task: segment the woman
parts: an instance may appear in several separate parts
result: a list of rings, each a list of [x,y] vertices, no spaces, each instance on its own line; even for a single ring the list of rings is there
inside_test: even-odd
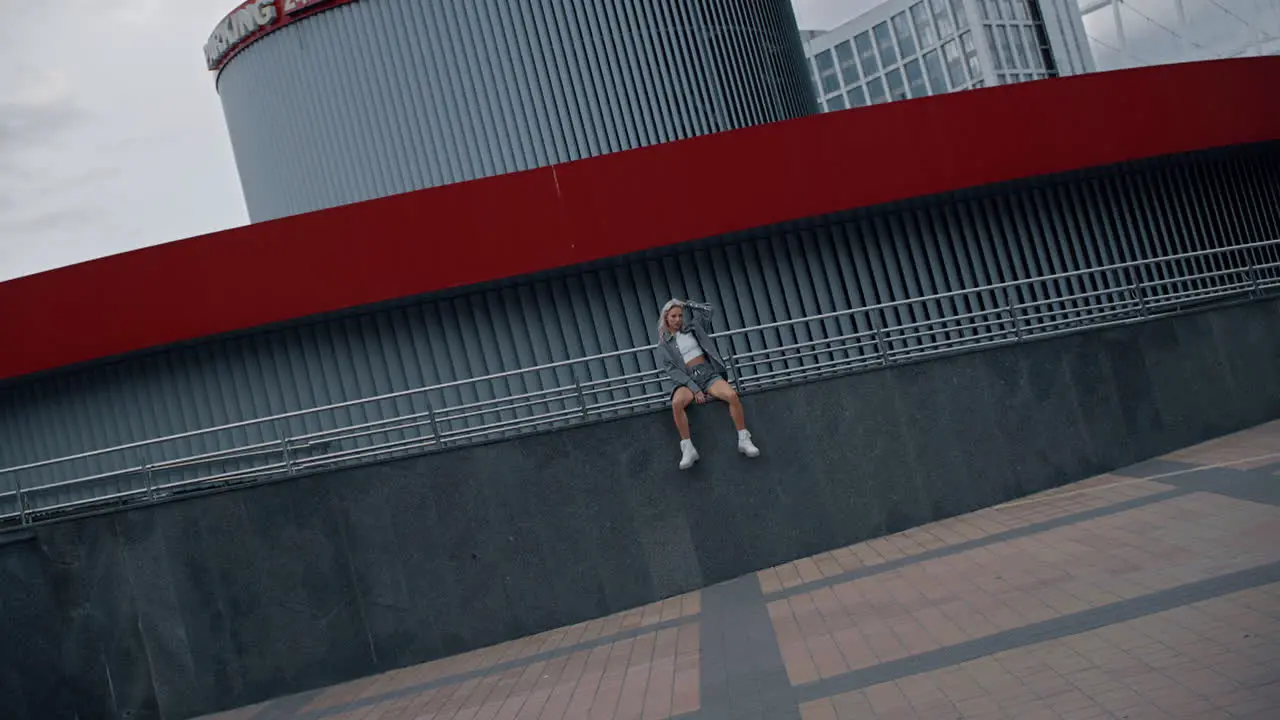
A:
[[[700,457],[691,440],[686,408],[692,403],[702,404],[713,398],[726,402],[738,433],[738,451],[753,459],[760,454],[745,426],[743,407],[735,390],[725,379],[725,366],[708,334],[708,323],[713,309],[710,305],[672,299],[663,306],[658,325],[659,341],[657,351],[659,362],[669,377],[674,422],[681,438],[681,469],[689,469]]]

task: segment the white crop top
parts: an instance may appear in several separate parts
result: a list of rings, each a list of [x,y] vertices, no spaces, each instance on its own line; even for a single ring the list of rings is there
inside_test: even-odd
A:
[[[686,332],[677,332],[676,335],[677,346],[681,353],[684,361],[687,363],[698,357],[703,356],[703,350],[692,333]]]

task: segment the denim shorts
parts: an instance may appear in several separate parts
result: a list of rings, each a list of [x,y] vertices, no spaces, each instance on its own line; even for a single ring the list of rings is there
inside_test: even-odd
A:
[[[689,375],[694,384],[698,386],[703,392],[707,392],[712,385],[719,380],[724,379],[716,370],[710,362],[703,362],[689,369]]]

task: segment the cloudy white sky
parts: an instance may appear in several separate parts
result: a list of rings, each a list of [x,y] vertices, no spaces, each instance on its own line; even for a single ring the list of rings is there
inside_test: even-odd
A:
[[[104,255],[241,225],[248,222],[224,122],[210,75],[203,68],[201,47],[214,24],[237,2],[231,0],[0,0],[0,281]],[[1086,22],[1102,69],[1176,60],[1182,52],[1211,57],[1258,40],[1274,43],[1280,32],[1280,0],[1186,0],[1188,25],[1179,27],[1172,0],[1127,0],[1124,7],[1126,50],[1120,53],[1110,9],[1091,15]],[[877,4],[879,0],[793,0],[802,29],[828,29]],[[1179,46],[1178,33],[1191,41]]]

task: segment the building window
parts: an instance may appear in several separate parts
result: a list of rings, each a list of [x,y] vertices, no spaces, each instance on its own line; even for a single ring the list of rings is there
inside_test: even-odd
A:
[[[1027,5],[1027,0],[1012,0],[1012,18],[1021,21],[1026,21],[1030,19],[1030,14]]]
[[[965,31],[961,36],[962,47],[968,67],[970,77],[979,79],[982,75],[981,65],[975,43],[971,32]]]
[[[984,28],[988,45],[993,61],[994,66],[998,70],[1004,70],[1003,64],[997,49],[993,26],[987,24]]]
[[[915,27],[917,36],[922,50],[931,47],[937,43],[937,39],[928,11],[923,2],[919,2],[911,7],[911,13]]]
[[[1019,62],[1019,66],[1025,68],[1030,68],[1032,65],[1028,55],[1026,46],[1024,45],[1022,32],[1020,32],[1021,28],[1016,26],[1010,26],[1009,30],[1014,48]]]
[[[820,52],[816,57],[816,61],[821,85],[820,93],[825,95],[840,90],[840,83],[836,73],[835,65],[830,50]]]
[[[978,80],[973,83],[973,88],[975,89],[985,87],[985,82],[982,80]]]
[[[843,110],[847,108],[845,97],[842,95],[836,95],[827,99],[827,105],[828,111],[834,111]]]
[[[1059,75],[1058,63],[1051,50],[1051,44],[1046,30],[1042,8],[1039,2],[1032,2],[1027,5],[1029,18],[1033,25],[1034,33],[1038,42],[1028,47],[1039,49],[1039,55],[1037,61],[1037,67],[1043,67],[1050,78]]]
[[[1012,55],[1009,37],[1006,26],[997,26],[996,31],[1000,54],[1005,67],[1012,69],[1017,67],[1016,63]]]
[[[836,45],[834,49],[840,72],[844,85],[850,85],[858,83],[861,79],[851,41],[846,40]]]
[[[940,94],[948,91],[948,87],[939,51],[935,50],[927,53],[924,57],[926,72],[931,88],[932,94]]]
[[[979,0],[981,4],[982,18],[987,21],[994,21],[1000,18],[996,4],[996,0]]]
[[[907,81],[911,96],[915,98],[927,96],[929,92],[922,67],[919,60],[913,59],[904,64]]]
[[[1044,58],[1041,49],[1036,41],[1034,30],[1031,26],[1023,26],[1021,30],[1035,68],[1040,69],[1044,69]]]
[[[888,89],[891,100],[904,100],[909,98],[906,85],[901,70],[897,68],[893,68],[887,72],[885,76],[888,84]]]
[[[967,83],[963,59],[958,42],[953,39],[943,45],[943,50],[950,78],[952,88],[958,88]]]
[[[872,104],[878,104],[886,102],[888,100],[882,78],[877,76],[868,81],[867,86],[870,100]]]
[[[950,0],[950,4],[955,20],[956,26],[958,30],[963,30],[968,28],[970,23],[966,10],[964,0]]]
[[[847,95],[849,106],[854,108],[867,106],[867,101],[865,92],[862,86],[858,85],[850,89]]]
[[[861,63],[864,74],[869,76],[879,73],[880,68],[876,58],[875,52],[869,32],[864,32],[855,37],[855,43]]]
[[[955,33],[955,27],[947,7],[947,0],[929,0],[936,26],[938,34],[940,40],[949,37]]]
[[[913,38],[909,20],[907,16],[906,12],[900,12],[892,18],[892,23],[899,47],[903,57],[909,57],[915,54],[917,50]]]
[[[879,56],[883,67],[888,67],[897,63],[898,59],[888,22],[883,22],[878,24],[872,29],[879,52]]]
[[[1011,0],[999,0],[1000,6],[1001,19],[1008,20],[1012,20],[1014,19],[1012,6],[1013,4]]]

